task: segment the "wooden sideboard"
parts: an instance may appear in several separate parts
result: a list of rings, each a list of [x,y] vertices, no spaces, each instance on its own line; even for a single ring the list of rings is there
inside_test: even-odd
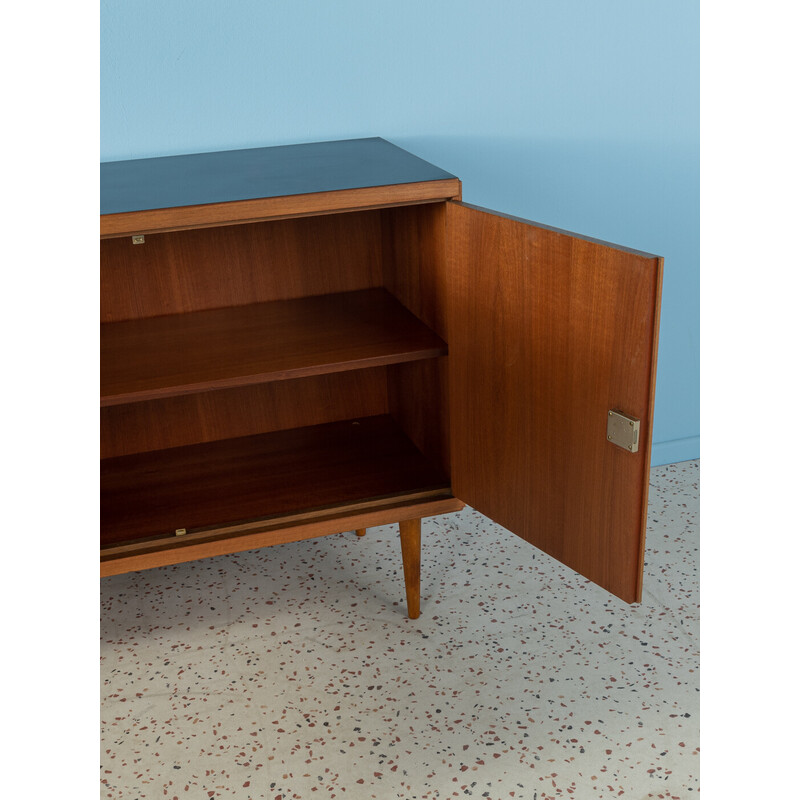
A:
[[[421,519],[471,506],[629,603],[641,599],[662,258],[464,204],[458,178],[378,138],[103,163],[101,167],[101,575],[110,575],[374,526],[399,522],[409,616],[419,615]]]

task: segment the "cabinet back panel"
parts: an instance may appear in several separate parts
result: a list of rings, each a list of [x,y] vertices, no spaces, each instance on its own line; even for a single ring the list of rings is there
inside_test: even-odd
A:
[[[384,286],[414,314],[446,341],[448,331],[445,297],[445,205],[440,203],[386,209],[382,212],[383,268]],[[421,452],[440,467],[446,474],[450,475],[447,357],[392,366],[388,370],[388,395],[390,412]]]
[[[298,379],[101,408],[101,458],[105,458],[332,422],[388,413],[386,367],[374,368]]]
[[[109,322],[370,288],[382,285],[380,211],[365,212],[310,217],[147,235],[143,244],[134,245],[129,237],[101,241],[101,322]]]

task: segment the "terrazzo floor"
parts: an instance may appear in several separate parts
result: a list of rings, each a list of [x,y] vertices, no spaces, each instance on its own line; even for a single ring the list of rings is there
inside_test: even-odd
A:
[[[369,529],[365,538],[350,533],[104,579],[101,584],[101,798],[302,798],[492,798],[688,798],[699,792],[698,461],[691,461],[652,469],[643,604],[629,607],[469,508],[423,523],[422,617],[407,620],[397,526]]]

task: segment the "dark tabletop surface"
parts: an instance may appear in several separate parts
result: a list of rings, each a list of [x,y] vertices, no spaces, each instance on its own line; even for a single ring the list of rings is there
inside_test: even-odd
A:
[[[101,163],[101,214],[109,214],[244,200],[447,179],[456,177],[379,137],[205,153]]]

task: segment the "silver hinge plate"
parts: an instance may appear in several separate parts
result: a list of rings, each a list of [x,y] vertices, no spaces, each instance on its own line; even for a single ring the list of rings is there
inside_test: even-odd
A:
[[[618,411],[611,410],[608,412],[607,431],[607,440],[616,445],[632,453],[638,452],[639,446],[640,420],[628,416]]]

